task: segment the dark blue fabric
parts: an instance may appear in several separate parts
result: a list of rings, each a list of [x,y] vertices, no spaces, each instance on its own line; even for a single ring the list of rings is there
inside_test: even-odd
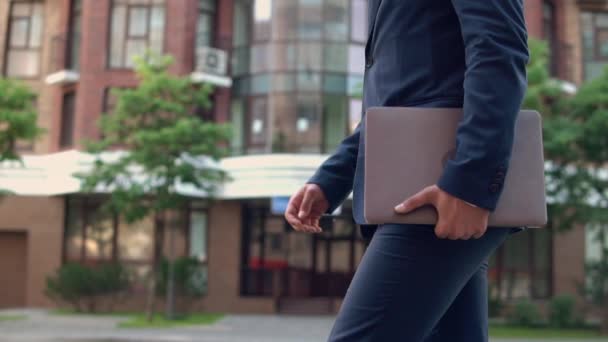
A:
[[[489,210],[494,210],[502,190],[503,181],[509,165],[516,115],[520,108],[527,84],[525,67],[528,61],[527,33],[524,21],[522,0],[369,0],[370,17],[363,90],[363,117],[368,106],[381,106],[463,107],[464,117],[457,131],[457,154],[447,164],[437,186],[450,194]],[[345,138],[336,150],[318,169],[308,182],[319,184],[331,204],[326,213],[332,213],[353,190],[353,217],[365,234],[376,225],[366,225],[363,215],[364,135],[363,119],[352,135]],[[397,203],[386,203],[392,207]]]
[[[353,341],[362,342],[375,341],[440,342],[488,342],[487,270],[488,258],[514,229],[508,228],[489,229],[481,239],[461,240],[440,239],[436,237],[432,226],[420,225],[382,224],[378,227],[358,267],[355,275],[347,291],[328,340],[332,342]]]

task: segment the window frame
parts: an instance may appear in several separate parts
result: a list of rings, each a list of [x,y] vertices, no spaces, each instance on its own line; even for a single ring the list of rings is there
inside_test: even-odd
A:
[[[132,0],[110,0],[109,3],[107,39],[108,49],[106,56],[106,69],[116,71],[131,71],[134,67],[128,66],[127,61],[128,56],[127,51],[127,45],[130,39],[146,42],[146,49],[150,49],[150,33],[152,8],[157,7],[163,8],[163,35],[160,50],[163,55],[167,49],[167,25],[168,21],[167,0],[147,0],[146,4],[141,3],[131,4]],[[113,51],[112,47],[114,15],[114,10],[118,1],[120,5],[126,7],[124,22],[124,33],[122,38],[121,59],[120,67],[112,65],[112,55]],[[143,8],[147,9],[146,28],[146,32],[145,36],[130,36],[130,14],[132,8]],[[156,3],[154,1],[162,1],[162,4]]]
[[[87,256],[85,243],[81,244],[77,257],[70,257],[68,254],[68,230],[70,210],[77,210],[77,213],[82,219],[78,226],[80,239],[85,242],[87,238],[87,226],[90,221],[91,213],[95,212],[91,209],[98,207],[108,198],[103,195],[96,195],[88,196],[76,195],[64,197],[64,219],[61,250],[61,254],[62,264],[73,263],[79,263],[85,265],[95,265],[110,262],[119,262],[127,266],[153,266],[154,259],[153,252],[151,258],[128,258],[120,256],[120,245],[119,240],[121,219],[116,213],[112,213],[110,218],[112,223],[111,254],[111,258],[100,258]],[[190,199],[187,205],[181,208],[175,209],[179,214],[177,215],[183,215],[182,227],[176,227],[184,232],[184,243],[183,256],[190,257],[190,217],[193,212],[206,212],[205,261],[199,261],[199,266],[207,268],[207,275],[208,273],[210,255],[209,250],[210,242],[211,212],[208,201],[198,201],[195,199]],[[156,236],[153,231],[151,238],[154,247]],[[171,228],[165,225],[165,233]],[[167,253],[167,249],[163,249],[163,253]],[[208,295],[208,288],[204,295]],[[164,244],[169,242],[165,239]],[[168,224],[169,216],[166,222]]]
[[[6,34],[4,54],[4,63],[2,70],[3,76],[13,78],[27,80],[31,80],[39,78],[42,73],[42,50],[44,45],[45,33],[44,35],[45,15],[45,3],[41,0],[13,0],[9,2],[8,11],[8,19],[6,25]],[[36,74],[24,76],[22,75],[9,75],[9,56],[11,51],[36,51],[37,55],[37,61],[38,65]],[[27,20],[27,25],[26,42],[25,46],[12,46],[13,35],[12,28],[15,18],[19,18],[16,20]],[[40,41],[40,45],[36,47],[28,46],[31,44],[32,36],[31,24],[34,13],[34,5],[38,4],[41,5],[41,30],[39,39]],[[29,7],[29,16],[13,16],[13,12],[15,4],[27,4]]]
[[[65,57],[65,68],[71,70],[78,70],[80,67],[80,50],[82,39],[82,32],[83,10],[84,3],[83,0],[71,0],[70,2],[69,17],[68,40],[67,40]],[[80,20],[78,33],[75,29],[76,26],[76,20]],[[78,44],[76,47],[75,40],[78,39]],[[78,48],[78,51],[74,52],[74,48]],[[77,2],[79,2],[79,6],[75,6]]]

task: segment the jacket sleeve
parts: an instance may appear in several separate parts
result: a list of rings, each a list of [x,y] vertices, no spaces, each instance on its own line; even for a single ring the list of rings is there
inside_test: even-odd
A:
[[[344,138],[334,153],[327,159],[322,164],[313,175],[306,183],[313,183],[318,185],[324,193],[330,205],[325,214],[330,214],[346,199],[348,195],[353,189],[353,185],[359,146],[359,140],[361,128],[362,118],[351,135]]]
[[[515,122],[527,87],[526,66],[529,56],[522,0],[450,0],[458,17],[465,47],[466,69],[464,83],[463,119],[458,126],[455,157],[448,161],[437,185],[443,190],[463,200],[492,211],[496,208],[508,169],[513,142]]]

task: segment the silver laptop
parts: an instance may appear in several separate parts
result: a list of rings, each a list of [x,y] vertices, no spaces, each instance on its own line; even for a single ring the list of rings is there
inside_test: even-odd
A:
[[[447,160],[454,154],[457,128],[462,116],[462,108],[382,107],[372,107],[367,110],[365,117],[365,137],[364,217],[368,224],[395,223],[424,224],[434,224],[438,221],[435,209],[429,206],[421,208],[409,214],[398,214],[394,212],[394,206],[426,187],[437,183]],[[519,113],[516,124],[513,150],[502,193],[495,211],[490,214],[489,227],[543,227],[547,221],[545,191],[541,117],[538,112],[525,110]]]

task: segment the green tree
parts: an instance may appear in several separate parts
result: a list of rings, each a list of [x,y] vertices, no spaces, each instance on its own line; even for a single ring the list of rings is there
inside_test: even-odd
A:
[[[545,117],[551,117],[555,111],[556,98],[560,96],[562,91],[559,82],[550,76],[548,65],[549,59],[549,50],[546,41],[530,38],[528,43],[530,54],[530,59],[527,66],[528,86],[527,91],[524,98],[522,107],[528,109],[534,109],[538,111]]]
[[[16,146],[18,141],[33,142],[44,132],[37,124],[37,114],[34,105],[36,95],[27,86],[12,79],[0,78],[0,163],[7,161],[21,161],[20,157],[17,151]],[[0,190],[0,194],[7,192],[0,189]]]
[[[209,84],[193,85],[188,77],[180,77],[169,74],[168,68],[172,62],[172,57],[147,54],[135,60],[135,70],[140,82],[138,86],[132,89],[114,90],[117,97],[117,103],[113,111],[100,119],[101,141],[87,143],[88,150],[98,156],[89,172],[78,175],[81,179],[84,192],[95,192],[101,189],[111,190],[110,196],[102,209],[119,213],[129,224],[153,215],[154,219],[154,266],[149,278],[149,289],[147,311],[148,319],[153,318],[155,285],[160,269],[163,250],[166,221],[165,217],[169,211],[182,209],[189,199],[176,191],[177,185],[190,186],[205,191],[212,197],[217,185],[229,177],[213,164],[228,153],[227,143],[231,134],[230,125],[203,121],[194,114],[198,108],[209,108],[211,104],[209,98],[212,88]],[[168,302],[167,315],[173,316],[172,270],[169,270]],[[112,158],[104,158],[101,152],[121,148]]]
[[[608,177],[607,173],[608,161],[608,68],[600,76],[582,85],[574,96],[561,99],[557,104],[558,112],[545,120],[545,146],[547,158],[551,163],[551,167],[547,174],[547,194],[557,201],[550,206],[551,220],[556,228],[563,230],[579,225],[596,228],[596,240],[601,246],[599,259],[587,265],[587,282],[581,285],[587,298],[595,305],[603,311],[603,330],[608,333],[608,250],[606,246],[606,232],[608,228]]]
[[[552,166],[547,171],[547,195],[556,200],[548,206],[550,222],[553,228],[559,231],[568,230],[577,225],[583,225],[593,229],[597,242],[601,246],[599,259],[588,263],[586,267],[587,282],[580,284],[582,292],[587,299],[603,311],[603,331],[608,333],[608,250],[606,246],[608,226],[608,176],[605,171],[608,163],[608,69],[598,78],[581,86],[575,96],[568,96],[563,93],[558,81],[550,77],[548,67],[548,45],[542,41],[530,39],[529,43],[531,58],[528,67],[528,88],[523,107],[535,109],[542,113],[545,156]]]

